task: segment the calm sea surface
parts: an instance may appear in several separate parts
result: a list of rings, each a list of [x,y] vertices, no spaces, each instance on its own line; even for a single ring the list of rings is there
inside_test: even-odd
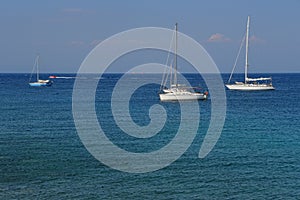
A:
[[[275,91],[253,92],[226,91],[227,99],[227,115],[222,135],[213,150],[203,159],[198,159],[198,153],[210,121],[210,99],[199,102],[201,112],[198,132],[194,141],[187,151],[176,161],[167,167],[154,172],[139,174],[121,172],[110,168],[94,158],[86,149],[80,140],[74,124],[72,112],[72,94],[74,79],[54,79],[54,86],[43,88],[33,88],[28,85],[29,74],[0,74],[0,199],[62,199],[66,198],[95,199],[300,199],[300,74],[272,74]],[[159,85],[151,84],[139,88],[133,95],[130,101],[130,110],[133,121],[142,127],[149,123],[148,111],[153,104],[160,104],[166,108],[168,116],[163,132],[152,138],[146,139],[135,139],[125,134],[116,125],[110,106],[110,100],[113,88],[121,75],[106,74],[98,87],[96,95],[96,108],[99,122],[109,138],[118,146],[131,152],[149,152],[159,149],[170,142],[179,126],[180,115],[178,103],[160,103],[157,94]],[[201,78],[192,73],[185,76],[193,85],[197,84],[206,87]],[[133,75],[131,79],[162,79],[159,75]],[[73,74],[54,74],[58,76],[76,76]],[[228,73],[222,76],[227,81]],[[243,74],[236,78],[242,80]],[[40,76],[49,77],[48,73]]]

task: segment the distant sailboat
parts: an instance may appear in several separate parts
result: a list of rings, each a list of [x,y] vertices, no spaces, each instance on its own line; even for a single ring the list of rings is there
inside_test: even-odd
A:
[[[35,63],[30,77],[29,84],[31,86],[51,86],[53,82],[50,80],[43,80],[39,79],[39,55],[38,55],[35,60]],[[32,75],[34,71],[35,68],[36,72],[36,82],[30,82],[32,77]]]
[[[245,78],[244,82],[235,82],[234,84],[230,84],[230,80],[231,80],[235,65],[231,73],[230,77],[228,81],[228,84],[226,84],[226,87],[231,90],[240,90],[249,91],[268,90],[273,90],[275,89],[272,84],[272,78],[270,77],[264,78],[266,77],[254,78],[249,78],[248,75],[248,68],[249,64],[248,63],[249,35],[249,31],[250,17],[248,16],[246,32],[246,48],[245,67]]]
[[[171,74],[170,81],[170,88],[161,88],[161,91],[159,95],[161,101],[172,101],[191,100],[202,100],[206,99],[208,94],[207,92],[203,93],[193,91],[193,88],[180,84],[178,84],[177,77],[177,39],[178,37],[177,32],[178,32],[177,28],[177,24],[176,22],[175,29],[175,64],[174,69],[175,67],[174,78]],[[173,68],[171,67],[170,71],[172,72]]]

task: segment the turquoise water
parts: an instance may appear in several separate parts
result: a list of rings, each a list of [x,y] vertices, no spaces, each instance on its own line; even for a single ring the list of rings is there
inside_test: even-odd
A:
[[[0,120],[1,131],[0,136],[0,199],[59,199],[63,198],[110,199],[295,199],[300,198],[300,97],[300,74],[272,74],[275,91],[257,92],[249,92],[227,91],[227,115],[225,125],[220,139],[208,156],[203,159],[198,158],[199,149],[209,124],[210,110],[210,100],[199,102],[201,113],[200,127],[193,143],[183,156],[169,166],[154,172],[142,174],[134,174],[117,171],[104,165],[93,157],[85,148],[77,134],[72,115],[72,92],[74,79],[55,79],[53,86],[45,88],[33,88],[28,85],[29,74],[0,74],[0,103],[1,107]],[[178,126],[180,118],[179,107],[178,103],[160,103],[157,95],[158,85],[148,85],[139,89],[133,96],[130,102],[130,108],[133,120],[140,125],[145,125],[149,123],[148,111],[151,105],[158,103],[164,106],[168,113],[168,119],[163,131],[156,136],[147,140],[135,139],[124,134],[115,124],[110,108],[110,97],[114,84],[118,81],[119,75],[109,74],[102,80],[96,96],[96,109],[98,113],[98,120],[113,142],[126,150],[136,152],[148,152],[161,148],[171,140]],[[185,75],[192,85],[199,82],[199,77],[193,74]],[[157,75],[132,75],[132,78],[162,78]],[[71,74],[58,74],[58,76],[75,76]],[[222,76],[227,81],[228,73]]]

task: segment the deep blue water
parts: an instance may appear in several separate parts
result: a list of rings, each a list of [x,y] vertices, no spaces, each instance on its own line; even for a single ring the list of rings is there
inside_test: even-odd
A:
[[[272,74],[273,82],[276,90],[263,92],[243,92],[226,90],[227,100],[227,115],[225,125],[220,139],[208,156],[203,159],[198,159],[198,152],[209,123],[210,111],[210,100],[199,102],[201,113],[200,127],[193,143],[183,156],[169,166],[158,171],[142,174],[135,174],[122,172],[109,168],[93,157],[85,148],[77,134],[72,115],[72,92],[74,79],[55,79],[53,86],[44,88],[33,88],[28,85],[29,74],[0,74],[0,128],[0,199],[60,199],[64,198],[109,199],[300,199],[300,193],[300,79],[300,74]],[[123,133],[116,125],[110,109],[110,102],[111,92],[120,75],[108,74],[101,82],[96,94],[96,107],[99,122],[105,131],[109,132],[108,137],[116,144],[129,151],[138,152],[147,152],[159,149],[168,143],[172,138],[180,120],[179,104],[175,103],[160,103],[157,94],[159,86],[154,84],[145,86],[138,89],[130,101],[130,110],[134,121],[141,126],[147,125],[149,121],[148,110],[152,104],[161,104],[167,109],[168,119],[161,133],[152,138],[146,139],[136,139]],[[192,85],[199,82],[205,89],[205,84],[194,74],[185,75]],[[162,78],[157,75],[132,75],[132,78]],[[56,74],[60,76],[75,76],[71,74]],[[229,74],[224,74],[223,79],[227,80]],[[48,77],[46,73],[42,76]]]

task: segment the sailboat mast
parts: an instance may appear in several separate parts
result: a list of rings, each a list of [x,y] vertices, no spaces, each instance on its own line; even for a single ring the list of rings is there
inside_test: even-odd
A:
[[[177,50],[178,34],[178,25],[176,22],[175,27],[176,34],[175,37],[175,66],[174,79],[174,83],[176,86],[177,87],[178,87],[177,78]]]
[[[37,55],[36,65],[37,75],[37,82],[39,79],[39,55]]]
[[[245,84],[247,81],[248,65],[248,56],[249,40],[249,30],[250,16],[248,16],[247,24],[246,35],[246,49],[245,64]]]

